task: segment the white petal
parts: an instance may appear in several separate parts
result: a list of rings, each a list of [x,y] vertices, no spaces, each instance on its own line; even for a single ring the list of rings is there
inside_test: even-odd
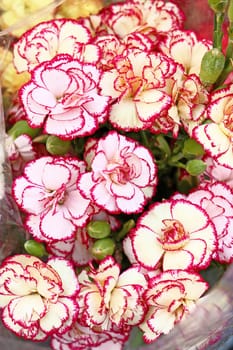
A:
[[[65,296],[73,296],[78,290],[78,283],[76,275],[72,266],[70,262],[69,261],[58,258],[50,258],[47,263],[58,273],[62,281],[62,288],[63,290],[62,295]]]
[[[146,227],[140,226],[133,234],[132,242],[133,248],[137,261],[143,265],[145,267],[150,268],[148,269],[155,268],[162,256],[164,252],[162,248],[158,242],[155,233]]]

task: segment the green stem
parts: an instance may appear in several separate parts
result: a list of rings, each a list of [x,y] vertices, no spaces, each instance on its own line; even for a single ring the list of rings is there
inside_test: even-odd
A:
[[[222,50],[222,41],[223,35],[222,26],[224,19],[224,13],[220,12],[216,12],[214,18],[214,31],[213,44],[213,48],[218,48],[221,52]]]
[[[115,238],[116,241],[118,242],[122,240],[127,234],[135,225],[135,221],[132,219],[129,220],[123,224],[123,226],[119,232],[117,234]]]

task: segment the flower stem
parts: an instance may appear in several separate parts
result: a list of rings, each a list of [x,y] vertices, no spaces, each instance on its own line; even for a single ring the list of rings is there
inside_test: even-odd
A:
[[[222,50],[222,42],[223,34],[222,27],[224,19],[224,13],[220,12],[216,12],[214,18],[214,31],[213,44],[213,48],[218,48],[221,52]]]

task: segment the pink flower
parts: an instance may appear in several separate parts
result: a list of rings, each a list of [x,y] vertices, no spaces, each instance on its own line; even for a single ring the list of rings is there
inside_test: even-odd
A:
[[[195,139],[199,142],[210,156],[219,164],[228,168],[233,169],[233,162],[232,139],[233,132],[232,123],[233,113],[232,115],[233,105],[233,84],[230,84],[228,87],[218,90],[212,93],[210,101],[207,112],[208,117],[214,122],[198,126],[194,130],[194,135]]]
[[[112,100],[112,106],[110,111],[109,120],[116,129],[120,129],[125,131],[147,129],[152,123],[161,113],[169,108],[171,104],[171,97],[167,94],[165,89],[167,80],[172,77],[177,67],[174,61],[164,55],[145,52],[135,52],[129,50],[128,54],[117,56],[114,63],[114,68],[104,72],[101,78],[100,83],[101,93],[106,96],[111,96]]]
[[[19,174],[22,172],[23,168],[27,162],[35,158],[35,152],[32,145],[32,141],[30,137],[25,134],[23,134],[14,139],[10,136],[7,136],[5,143],[5,144],[7,155],[10,161],[12,169],[14,173],[15,174]]]
[[[108,332],[107,331],[103,332],[94,331],[88,327],[84,327],[76,322],[73,326],[72,329],[61,335],[53,334],[51,344],[53,350],[72,350],[76,349],[81,350],[117,350],[123,350],[123,344],[127,339],[129,334],[126,332],[123,333],[114,331]]]
[[[206,169],[204,173],[204,178],[202,175],[201,177],[201,181],[205,181],[209,180],[211,182],[220,181],[224,183],[225,183],[232,188],[233,188],[233,169],[229,169],[229,168],[222,165],[221,165],[212,158],[213,157],[208,157],[208,156],[204,158],[204,160],[207,165]]]
[[[83,162],[71,157],[67,158],[57,157],[41,157],[41,158],[31,162],[24,168],[24,174],[16,179],[13,185],[13,194],[17,204],[26,214],[26,226],[29,231],[36,239],[40,240],[49,241],[69,239],[75,236],[77,228],[85,225],[92,212],[89,200],[83,197],[77,187],[76,183],[81,173],[85,172],[85,166]]]
[[[65,260],[57,258],[50,258],[46,264],[36,257],[25,255],[16,255],[6,259],[3,263],[0,269],[0,306],[2,309],[2,320],[5,326],[19,336],[33,340],[44,340],[47,336],[56,332],[61,334],[67,331],[71,326],[77,314],[77,305],[75,301],[75,296],[78,290],[78,285],[75,273],[70,263]]]
[[[91,248],[93,244],[93,240],[90,237],[87,232],[86,227],[77,228],[75,236],[70,239],[68,239],[61,241],[51,241],[47,242],[46,248],[51,254],[71,260],[73,264],[77,266],[81,266],[86,265],[94,259],[91,253]],[[112,231],[115,231],[120,228],[120,224],[119,220],[115,217],[110,215],[103,211],[98,208],[93,209],[97,212],[88,220],[101,220],[109,222]]]
[[[205,211],[199,206],[183,199],[171,199],[152,205],[150,209],[141,216],[138,221],[136,226],[129,235],[132,243],[133,251],[128,250],[126,253],[133,253],[133,257],[129,256],[129,259],[135,258],[137,262],[145,268],[150,270],[157,268],[159,263],[161,262],[163,270],[176,269],[192,270],[193,269],[202,269],[208,266],[216,247],[216,234],[214,226],[211,220]]]
[[[208,284],[197,274],[179,270],[169,270],[171,271],[164,272],[153,278],[149,282],[149,287],[145,295],[145,300],[149,306],[149,310],[143,323],[141,323],[139,327],[143,332],[143,337],[145,342],[149,343],[157,339],[160,335],[169,333],[176,323],[182,320],[187,313],[191,312],[194,307],[196,302],[208,288]]]
[[[141,211],[147,201],[151,198],[154,193],[157,182],[157,169],[152,156],[148,150],[133,140],[115,132],[110,132],[103,138],[99,139],[98,144],[90,149],[92,162],[90,164],[92,171],[82,175],[78,185],[81,191],[86,197],[91,199],[98,206],[111,213],[133,213]]]
[[[161,34],[165,34],[181,27],[183,23],[183,15],[180,9],[176,5],[171,2],[152,0],[140,1],[136,0],[130,1],[129,0],[122,3],[113,4],[108,8],[102,11],[101,15],[101,22],[103,26],[107,27],[108,32],[113,33],[120,37],[123,37],[133,32],[141,32],[149,34],[155,32]]]
[[[78,318],[80,323],[89,327],[108,331],[113,327],[122,328],[139,324],[143,319],[146,309],[146,305],[143,299],[143,294],[147,286],[146,280],[143,274],[139,271],[138,267],[132,267],[121,273],[119,265],[115,262],[113,258],[109,256],[100,262],[98,269],[95,270],[91,265],[89,270],[84,270],[79,274],[78,279],[80,286],[80,290],[77,296],[77,300],[80,310]]]
[[[98,93],[98,84],[100,76],[100,71],[91,64],[82,63],[68,55],[58,55],[53,60],[40,64],[32,73],[31,80],[22,87],[20,91],[20,97],[25,110],[28,123],[33,127],[43,127],[45,133],[57,135],[63,139],[72,139],[76,137],[88,135],[93,133],[99,128],[99,123],[103,123],[106,118],[106,111],[108,107],[108,97],[102,96]]]
[[[48,242],[46,246],[47,250],[51,254],[56,256],[65,258],[72,261],[75,266],[82,266],[86,265],[94,259],[90,251],[90,249],[93,243],[87,233],[86,229],[84,228],[77,228],[75,236],[69,239],[61,241],[52,241]]]
[[[193,203],[199,205],[206,211],[213,223],[216,229],[217,239],[217,243],[218,243],[216,251],[212,257],[222,263],[231,263],[233,260],[233,199],[233,193],[231,188],[225,184],[220,182],[216,182],[214,183],[202,183],[200,187],[187,196],[187,199]]]
[[[31,71],[42,62],[49,61],[58,54],[69,54],[74,58],[85,62],[94,63],[98,61],[99,55],[99,50],[97,46],[92,43],[92,38],[90,30],[82,24],[72,19],[66,19],[58,19],[42,22],[23,34],[14,46],[14,64],[18,72]]]

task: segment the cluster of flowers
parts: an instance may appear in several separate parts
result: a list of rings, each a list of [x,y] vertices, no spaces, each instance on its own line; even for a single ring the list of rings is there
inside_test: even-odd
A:
[[[13,332],[26,339],[41,341],[51,335],[51,346],[54,350],[83,349],[121,349],[128,338],[131,328],[137,325],[142,332],[144,341],[148,343],[167,333],[194,308],[196,301],[208,290],[208,284],[198,272],[207,269],[213,260],[225,264],[233,262],[233,162],[232,139],[233,84],[229,81],[225,87],[215,90],[213,84],[205,84],[199,77],[203,55],[212,48],[212,43],[198,38],[195,33],[183,30],[184,18],[181,10],[173,3],[160,0],[130,0],[104,7],[99,14],[76,20],[59,18],[40,23],[15,40],[13,51],[14,65],[19,75],[24,74],[25,81],[8,112],[6,146],[14,177],[12,189],[13,196],[21,211],[25,229],[37,247],[45,246],[48,257],[42,253],[43,259],[25,253],[6,258],[0,268],[0,302],[3,324]],[[161,187],[162,178],[168,169],[179,172],[178,183],[184,178],[192,180],[204,171],[190,191],[183,193],[173,187],[168,197]],[[197,152],[185,157],[190,144]]]

